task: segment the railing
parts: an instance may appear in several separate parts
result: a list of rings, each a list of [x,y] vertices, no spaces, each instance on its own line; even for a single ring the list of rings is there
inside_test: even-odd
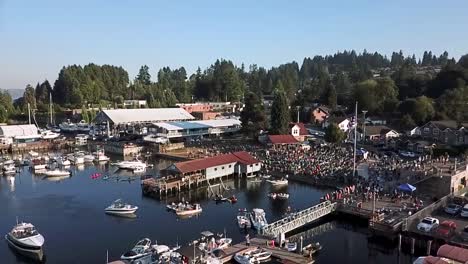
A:
[[[334,202],[327,201],[301,211],[291,214],[284,218],[267,225],[260,230],[261,234],[275,237],[282,233],[286,233],[320,218],[336,210],[337,204],[338,203]]]

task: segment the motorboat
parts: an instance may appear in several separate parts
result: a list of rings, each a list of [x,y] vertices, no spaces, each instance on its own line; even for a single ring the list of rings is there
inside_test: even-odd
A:
[[[61,177],[68,176],[72,173],[70,171],[66,170],[55,169],[53,170],[48,170],[42,173],[46,176],[49,177]]]
[[[209,231],[205,231],[201,233],[201,237],[199,241],[199,249],[208,253],[212,252],[216,250],[221,250],[227,248],[231,245],[233,240],[230,238],[226,238],[226,234],[217,234],[222,238],[216,239],[214,234]]]
[[[15,168],[14,163],[4,163],[2,170],[3,170],[4,175],[7,175],[16,174],[16,166]]]
[[[250,219],[252,224],[257,231],[259,231],[265,226],[268,224],[266,218],[265,211],[262,209],[258,208],[254,208],[250,214]]]
[[[135,161],[123,161],[116,163],[112,164],[118,167],[120,169],[133,170],[136,168],[145,168],[147,167],[146,163],[143,162],[138,160],[133,160]]]
[[[266,179],[270,179],[271,177],[271,175],[270,175],[265,174],[261,176],[261,178]]]
[[[267,195],[269,196],[268,197],[272,198],[273,199],[287,199],[289,198],[289,194],[287,193],[271,193]]]
[[[59,135],[61,134],[53,132],[49,130],[44,130],[46,131],[42,131],[41,134],[42,139],[55,139],[61,136]]]
[[[98,150],[98,151],[94,153],[95,157],[95,161],[100,162],[105,162],[110,160],[110,158],[109,157],[105,155],[104,150]]]
[[[57,159],[57,164],[62,167],[67,167],[71,165],[70,159],[69,161],[67,158],[62,157]]]
[[[95,156],[91,154],[86,154],[88,155],[84,155],[83,158],[85,163],[90,163],[94,162],[95,158]]]
[[[192,205],[188,204],[183,208],[178,209],[176,210],[176,214],[179,216],[188,216],[198,214],[202,212],[202,206],[201,208],[200,204],[194,204]]]
[[[5,237],[9,245],[15,249],[19,252],[27,256],[42,259],[43,254],[42,247],[45,241],[44,237],[37,231],[33,224],[29,223],[19,223],[13,227],[13,228]]]
[[[72,160],[72,163],[75,165],[80,165],[85,163],[85,160],[83,155],[75,155]]]
[[[306,246],[302,249],[304,255],[305,255],[309,256],[314,254],[321,250],[322,248],[321,244],[318,242],[314,243],[312,243]]]
[[[254,174],[249,174],[251,175],[246,175],[246,178],[254,178],[257,176]]]
[[[77,132],[85,133],[89,133],[90,129],[91,131],[91,126],[83,120],[80,121],[80,122],[76,124],[76,128]]]
[[[141,173],[146,171],[146,168],[144,167],[135,167],[134,169],[133,167],[133,172],[136,173]]]
[[[262,261],[264,261],[270,258],[272,254],[271,252],[259,248],[259,249],[250,250],[243,253],[237,253],[233,256],[235,261],[241,264],[249,264],[258,263]]]
[[[128,204],[122,201],[121,199],[118,199],[111,204],[111,205],[104,209],[107,214],[124,215],[133,214],[137,211],[138,207],[133,205]]]
[[[276,180],[268,180],[266,181],[270,183],[274,186],[288,185],[286,184],[288,184],[288,180],[283,178],[282,179]]]
[[[239,214],[237,216],[237,220],[239,228],[251,228],[251,222],[248,216],[247,212],[243,211],[239,211]]]
[[[77,125],[74,123],[70,122],[70,120],[65,121],[67,122],[63,122],[59,124],[60,131],[64,133],[73,133],[78,132]]]
[[[46,164],[43,162],[39,161],[35,161],[32,166],[33,170],[37,172],[37,171],[41,171],[46,170],[47,164]]]
[[[149,238],[145,238],[139,241],[138,241],[136,245],[129,251],[125,253],[121,256],[121,260],[124,260],[133,261],[143,257],[151,254],[151,249],[150,251],[151,245],[151,241]]]

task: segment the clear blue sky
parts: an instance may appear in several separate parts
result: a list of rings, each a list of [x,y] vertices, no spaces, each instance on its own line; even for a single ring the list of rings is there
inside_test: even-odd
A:
[[[278,1],[268,0],[240,1],[219,0],[209,1],[178,1],[82,0],[78,1],[56,0],[0,0],[0,87],[6,89],[24,88],[27,83],[34,84],[47,78],[53,83],[63,65],[93,63],[120,65],[127,69],[132,80],[141,65],[148,64],[154,77],[159,68],[165,66],[175,67],[184,66],[190,74],[199,66],[204,69],[218,58],[231,59],[237,64],[243,63],[269,67],[294,60],[301,62],[305,56],[323,55],[346,49],[376,51],[387,54],[401,49],[407,54],[415,53],[419,58],[424,50],[431,50],[438,54],[446,50],[457,59],[463,54],[468,53],[468,0],[442,1],[438,0],[340,1]]]

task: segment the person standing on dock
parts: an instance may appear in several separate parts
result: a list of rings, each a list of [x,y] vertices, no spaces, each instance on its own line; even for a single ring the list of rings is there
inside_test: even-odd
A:
[[[248,233],[245,237],[246,241],[246,245],[249,246],[250,246],[250,237]]]

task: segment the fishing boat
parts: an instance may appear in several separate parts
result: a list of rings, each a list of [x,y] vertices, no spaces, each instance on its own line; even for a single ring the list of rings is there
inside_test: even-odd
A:
[[[182,208],[176,210],[176,214],[179,216],[188,216],[198,214],[202,212],[202,206],[201,208],[200,204],[195,204],[191,205],[189,204]]]
[[[274,186],[288,185],[286,184],[288,184],[288,180],[283,178],[282,179],[276,180],[268,180],[266,181],[270,183]]]
[[[145,168],[147,167],[146,163],[143,162],[138,160],[133,160],[135,161],[123,161],[112,164],[116,166],[120,169],[131,170],[135,170],[133,169],[138,168],[140,167]]]
[[[263,209],[258,208],[254,208],[250,214],[250,219],[252,224],[257,231],[259,231],[265,226],[268,224],[266,219],[265,212]]]
[[[138,241],[136,245],[129,251],[125,253],[121,256],[121,260],[123,260],[134,261],[143,257],[151,254],[151,249],[150,251],[151,245],[151,241],[149,238],[145,238],[139,241]]]
[[[105,213],[109,214],[120,215],[124,215],[133,214],[137,211],[138,207],[136,206],[125,203],[122,199],[116,199],[111,205],[106,208],[105,209]]]
[[[26,256],[42,259],[43,256],[42,247],[45,241],[44,237],[37,231],[33,224],[29,223],[19,223],[13,227],[13,228],[5,237],[9,245],[15,249],[20,253]]]
[[[239,228],[251,228],[251,222],[246,211],[240,210],[237,216],[237,221]]]
[[[55,169],[53,170],[48,170],[43,172],[44,175],[48,177],[61,177],[68,176],[72,173],[70,171],[66,170]]]

